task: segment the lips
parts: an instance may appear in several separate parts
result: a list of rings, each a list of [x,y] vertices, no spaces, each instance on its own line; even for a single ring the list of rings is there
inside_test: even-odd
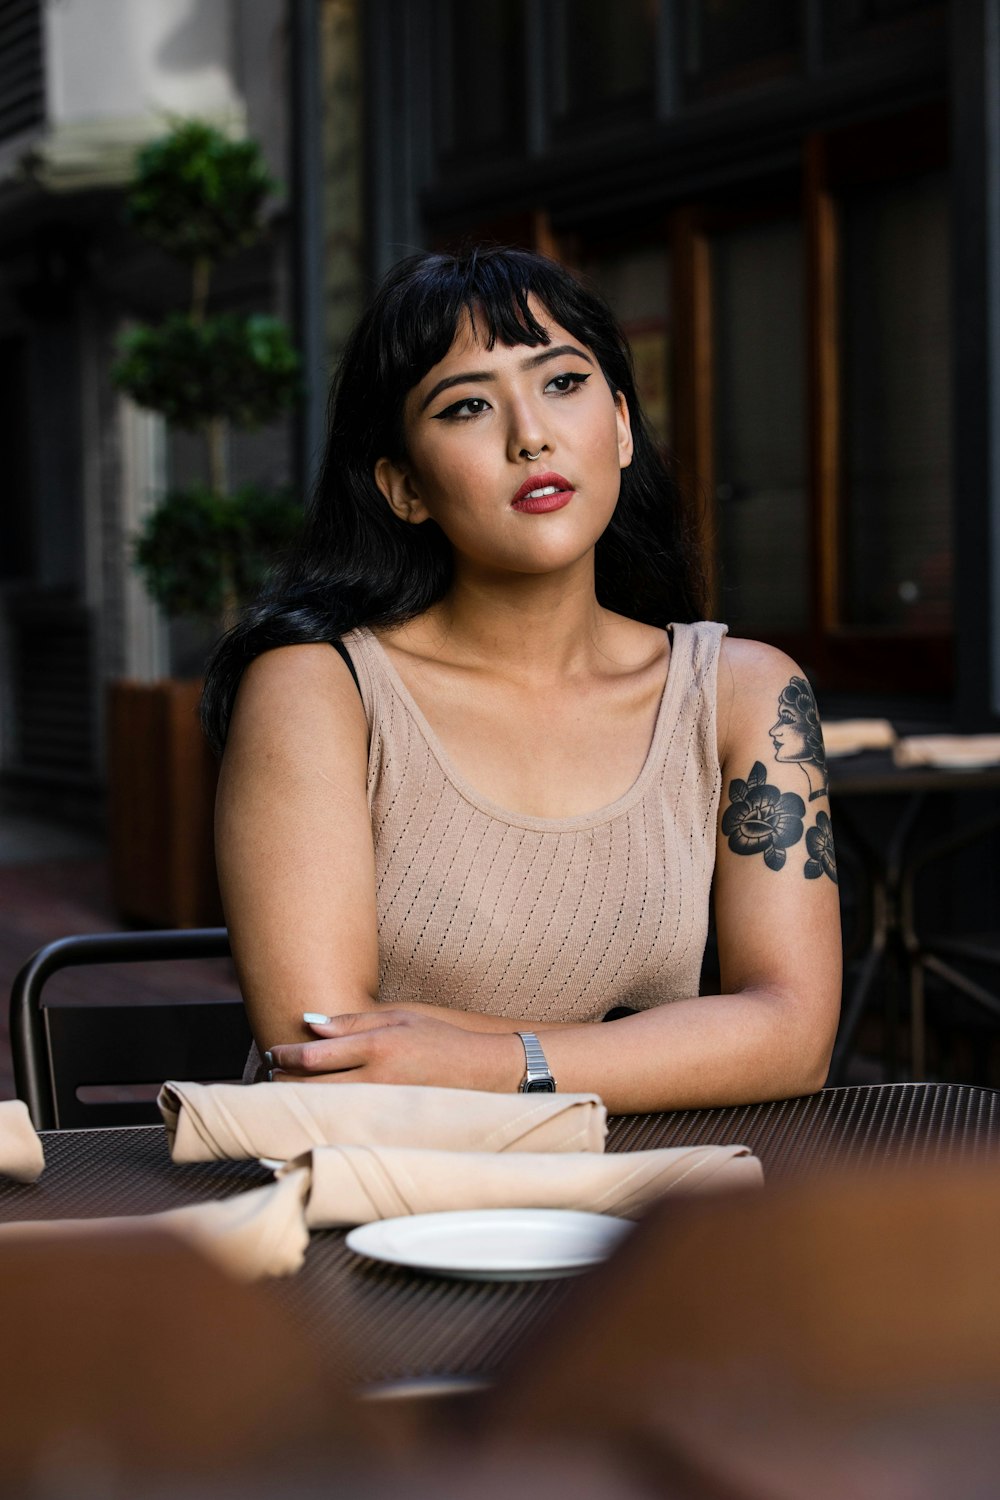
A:
[[[569,503],[575,492],[574,487],[562,476],[554,472],[547,472],[527,478],[511,500],[511,507],[523,513],[543,513],[560,509]]]

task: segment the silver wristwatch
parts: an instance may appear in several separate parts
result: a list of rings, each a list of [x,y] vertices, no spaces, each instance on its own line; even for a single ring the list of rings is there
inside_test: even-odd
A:
[[[550,1071],[542,1048],[536,1035],[531,1032],[518,1032],[525,1052],[525,1072],[519,1087],[519,1092],[556,1092],[556,1082]]]

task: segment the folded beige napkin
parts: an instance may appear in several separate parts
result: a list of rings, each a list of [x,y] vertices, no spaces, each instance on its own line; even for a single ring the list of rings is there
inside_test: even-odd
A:
[[[907,737],[900,740],[894,749],[893,756],[895,763],[902,767],[922,766],[959,767],[974,767],[993,764],[1000,761],[1000,735],[972,735],[964,736],[939,734]]]
[[[606,1129],[606,1110],[598,1096],[590,1094],[501,1094],[445,1088],[364,1083],[312,1084],[205,1085],[170,1081],[161,1088],[158,1102],[167,1130],[172,1157],[177,1162],[268,1157],[287,1160],[320,1145],[401,1146],[472,1152],[603,1152]]]
[[[264,1277],[294,1274],[302,1264],[309,1237],[302,1204],[309,1187],[309,1172],[301,1170],[285,1173],[279,1181],[224,1200],[201,1203],[146,1216],[22,1222],[0,1225],[0,1242],[88,1235],[123,1235],[141,1229],[161,1229],[179,1236],[237,1279],[248,1282]]]
[[[311,1228],[338,1227],[405,1215],[463,1209],[512,1208],[560,1208],[636,1217],[652,1201],[669,1193],[761,1186],[763,1179],[761,1164],[744,1145],[686,1147],[604,1155],[578,1153],[506,1155],[362,1146],[319,1147],[279,1169],[279,1179],[311,1166],[311,1183],[306,1204],[306,1220]]]
[[[823,727],[824,744],[828,757],[850,754],[868,749],[888,749],[895,744],[897,737],[893,725],[887,719],[847,719],[843,720],[824,720]]]
[[[45,1166],[42,1143],[32,1124],[26,1105],[20,1100],[0,1102],[0,1174],[25,1183],[35,1182]]]

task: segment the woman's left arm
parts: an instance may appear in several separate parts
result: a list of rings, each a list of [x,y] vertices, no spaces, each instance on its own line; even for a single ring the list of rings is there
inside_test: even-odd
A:
[[[518,1088],[524,1055],[513,1029],[538,1029],[559,1091],[595,1091],[614,1114],[731,1105],[813,1092],[825,1081],[839,1013],[842,963],[838,893],[822,740],[811,690],[799,668],[785,654],[755,642],[727,641],[723,644],[719,688],[719,751],[722,774],[714,895],[723,994],[677,1000],[604,1025],[576,1024],[557,1026],[432,1013],[430,1008],[397,1008],[338,1018],[315,1034],[334,1043],[275,1049],[275,1062],[285,1077],[328,1074],[334,1051],[344,1079],[433,1083],[507,1091]]]

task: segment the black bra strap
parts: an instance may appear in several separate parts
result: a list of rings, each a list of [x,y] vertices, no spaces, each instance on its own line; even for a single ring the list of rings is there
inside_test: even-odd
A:
[[[358,676],[353,662],[347,649],[340,640],[333,640],[328,643],[334,648],[344,661],[348,668],[360,695],[361,691]]]

